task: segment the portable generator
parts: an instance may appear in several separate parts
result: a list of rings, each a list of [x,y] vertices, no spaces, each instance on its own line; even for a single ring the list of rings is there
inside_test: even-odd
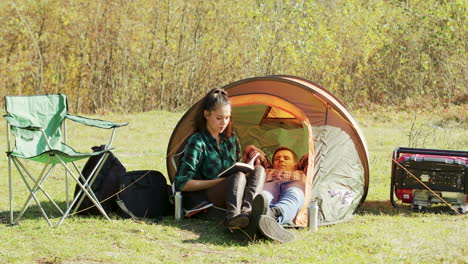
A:
[[[414,148],[396,148],[393,153],[391,176],[390,201],[395,208],[399,208],[394,199],[395,196],[404,203],[411,204],[413,210],[418,211],[436,204],[444,203],[441,199],[450,204],[452,208],[460,213],[466,213],[468,209],[468,151],[442,150]]]

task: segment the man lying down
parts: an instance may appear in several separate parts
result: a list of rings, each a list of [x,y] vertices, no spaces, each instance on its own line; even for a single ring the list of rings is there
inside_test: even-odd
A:
[[[260,154],[255,162],[255,165],[262,165],[266,170],[266,178],[263,191],[254,198],[252,207],[251,220],[246,232],[251,236],[255,236],[259,233],[269,239],[283,243],[294,240],[294,235],[282,227],[282,225],[291,224],[303,205],[304,199],[306,174],[299,168],[306,168],[303,163],[307,162],[307,154],[298,161],[296,153],[289,148],[283,146],[276,149],[273,155],[272,164],[268,159],[265,153],[252,145],[248,145],[244,151],[244,160],[248,160],[253,157],[258,153]]]

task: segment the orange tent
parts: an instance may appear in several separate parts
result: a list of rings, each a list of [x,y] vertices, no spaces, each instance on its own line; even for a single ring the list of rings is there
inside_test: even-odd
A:
[[[369,180],[368,152],[363,135],[355,119],[341,101],[328,91],[314,83],[298,77],[282,75],[250,78],[238,81],[222,87],[228,92],[232,105],[232,116],[235,132],[243,147],[252,144],[264,151],[269,157],[278,146],[288,146],[299,155],[309,154],[309,159],[306,184],[306,199],[303,208],[296,218],[296,225],[307,225],[307,204],[311,199],[319,203],[319,222],[322,226],[348,220],[353,214],[355,210],[366,198]],[[173,159],[190,135],[194,133],[194,119],[200,100],[185,113],[173,131],[167,150],[167,166],[169,179],[173,182],[176,170]]]

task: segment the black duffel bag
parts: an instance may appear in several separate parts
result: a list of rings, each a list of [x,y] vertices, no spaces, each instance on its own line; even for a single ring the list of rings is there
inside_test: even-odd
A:
[[[167,183],[166,179],[161,172],[152,170],[142,170],[138,171],[134,171],[126,172],[124,176],[120,178],[119,192],[116,201],[118,208],[116,213],[120,216],[126,218],[132,218],[136,219],[141,218],[158,218],[164,216],[173,214],[173,208],[169,200],[170,187]]]

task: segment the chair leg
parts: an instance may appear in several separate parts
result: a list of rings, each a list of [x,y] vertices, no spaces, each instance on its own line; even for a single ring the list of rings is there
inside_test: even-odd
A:
[[[66,199],[66,208],[68,208],[70,204],[69,203],[69,190],[68,177],[68,173],[69,172],[65,171],[65,181]],[[66,144],[67,144],[67,132],[66,119],[64,119],[62,123],[63,139],[63,143]]]
[[[80,172],[80,177],[83,181],[85,186],[92,186],[95,180],[98,173],[99,173],[103,166],[109,155],[107,151],[100,159],[97,164],[95,168],[90,172],[91,176],[86,179]],[[76,197],[81,197],[77,204],[76,205],[72,213],[76,213],[77,211],[84,199],[84,195],[81,195],[82,191],[80,188],[80,191],[77,193]],[[72,164],[76,167],[75,168],[79,173],[79,170],[74,163]],[[76,201],[75,201],[71,204],[75,204]],[[97,197],[96,200],[98,200]]]
[[[79,186],[92,202],[98,209],[103,215],[106,219],[110,221],[111,220],[108,216],[105,211],[100,204],[98,200],[97,202],[93,196],[89,193],[86,187],[82,185],[76,177],[75,174],[74,176],[70,170],[69,172],[72,178],[76,181]],[[68,215],[70,212],[73,206],[77,200],[78,198],[78,196],[75,197],[75,198],[67,209],[65,213],[58,223],[56,227],[58,227]]]
[[[8,167],[8,172],[9,178],[8,176],[9,184],[9,196],[10,216],[10,224],[13,225],[14,215],[13,208],[14,210],[12,190],[13,192],[12,183],[12,176],[11,165],[12,161],[11,150],[12,152],[10,141],[11,128],[7,121],[6,123],[6,127],[7,127],[6,131],[7,141],[7,147]]]
[[[12,174],[11,167],[12,159],[11,155],[8,155],[8,172],[9,178],[8,176],[9,184],[9,197],[10,215],[10,224],[13,225],[14,221],[14,216],[13,207],[14,207],[13,203],[13,199],[12,190],[13,192],[12,185]]]
[[[98,203],[99,201],[99,199],[95,196],[94,192],[93,192],[91,187],[93,182],[94,182],[94,174],[92,178],[90,177],[87,179],[85,179],[84,174],[83,176],[79,169],[73,161],[72,163],[76,171],[78,172],[79,178],[81,178],[83,181],[84,182],[83,185],[84,186],[88,189],[88,191]],[[95,171],[95,173],[98,172],[100,171]],[[103,166],[98,166],[101,167]]]
[[[58,159],[69,173],[71,177],[75,180],[77,184],[83,191],[88,197],[91,201],[103,215],[106,219],[110,221],[111,220],[108,216],[104,209],[102,207],[100,203],[95,198],[94,194],[89,186],[86,182],[84,183],[88,186],[85,187],[74,174],[70,169],[63,161],[60,157],[57,156]],[[58,227],[68,215],[74,203],[72,201],[72,203],[66,211],[64,215],[57,225],[56,227]],[[82,176],[80,172],[78,170],[78,173]],[[92,195],[89,193],[93,193]]]
[[[68,208],[70,204],[69,191],[68,173],[66,170],[65,173],[65,184],[66,196],[65,200],[66,198],[66,208]]]
[[[73,206],[78,199],[79,195],[78,194],[72,203],[67,206],[66,212],[63,212],[48,193],[44,189],[42,186],[49,176],[56,164],[53,165],[47,170],[50,160],[46,163],[39,176],[35,179],[32,175],[17,158],[11,156],[11,161],[16,167],[22,179],[30,193],[23,207],[17,217],[14,220],[13,211],[13,205],[10,206],[11,216],[10,222],[13,224],[18,224],[23,215],[29,206],[32,200],[37,204],[43,216],[51,227],[58,227],[69,214]],[[111,220],[99,202],[92,190],[89,183],[92,177],[89,178],[82,184],[69,167],[59,158],[60,161],[66,170],[77,183],[80,188],[80,192],[84,192],[86,196],[90,199],[107,220]],[[51,222],[39,200],[36,195],[40,190],[49,199],[60,212],[62,216],[58,223],[54,226]],[[83,176],[74,162],[72,162],[73,166],[80,176],[83,180],[85,176]],[[12,205],[12,186],[10,186],[10,202]],[[101,168],[103,163],[103,161],[95,172],[96,175]],[[11,168],[8,174],[11,182]],[[32,181],[34,187],[31,187],[29,181]],[[27,175],[30,179],[28,182]]]
[[[34,193],[24,175],[20,169],[20,167],[17,163],[17,162],[21,164],[20,162],[15,159],[13,159],[13,163],[14,163],[20,175],[29,191],[32,197],[40,209],[40,210],[47,222],[48,222],[49,226],[53,226],[48,217],[45,211],[37,198]],[[23,214],[21,213],[19,214],[14,222],[16,224],[18,224],[20,217]],[[21,212],[25,213],[23,212],[27,209],[24,206]]]
[[[40,189],[43,193],[55,207],[63,216],[63,212],[62,209],[58,206],[54,200],[42,187],[43,184],[50,174],[55,166],[56,165],[52,165],[49,169],[46,175],[44,173],[49,164],[51,158],[49,158],[40,174],[39,175],[37,179],[34,179],[34,178],[30,172],[25,168],[19,160],[16,160],[24,171],[35,184],[32,190],[35,195]],[[27,200],[24,208],[28,207],[31,200],[31,193]],[[22,210],[21,216],[24,212]]]
[[[55,207],[63,216],[64,213],[60,207],[53,199],[42,187],[43,184],[47,179],[51,172],[55,166],[52,166],[44,177],[40,176],[38,177],[37,181],[32,181],[35,182],[35,186],[32,188],[34,195],[40,190],[44,193],[44,194]],[[23,209],[20,213],[18,217],[18,218],[22,218],[21,217],[29,206],[31,201],[32,201],[32,194],[30,194],[24,205]]]

